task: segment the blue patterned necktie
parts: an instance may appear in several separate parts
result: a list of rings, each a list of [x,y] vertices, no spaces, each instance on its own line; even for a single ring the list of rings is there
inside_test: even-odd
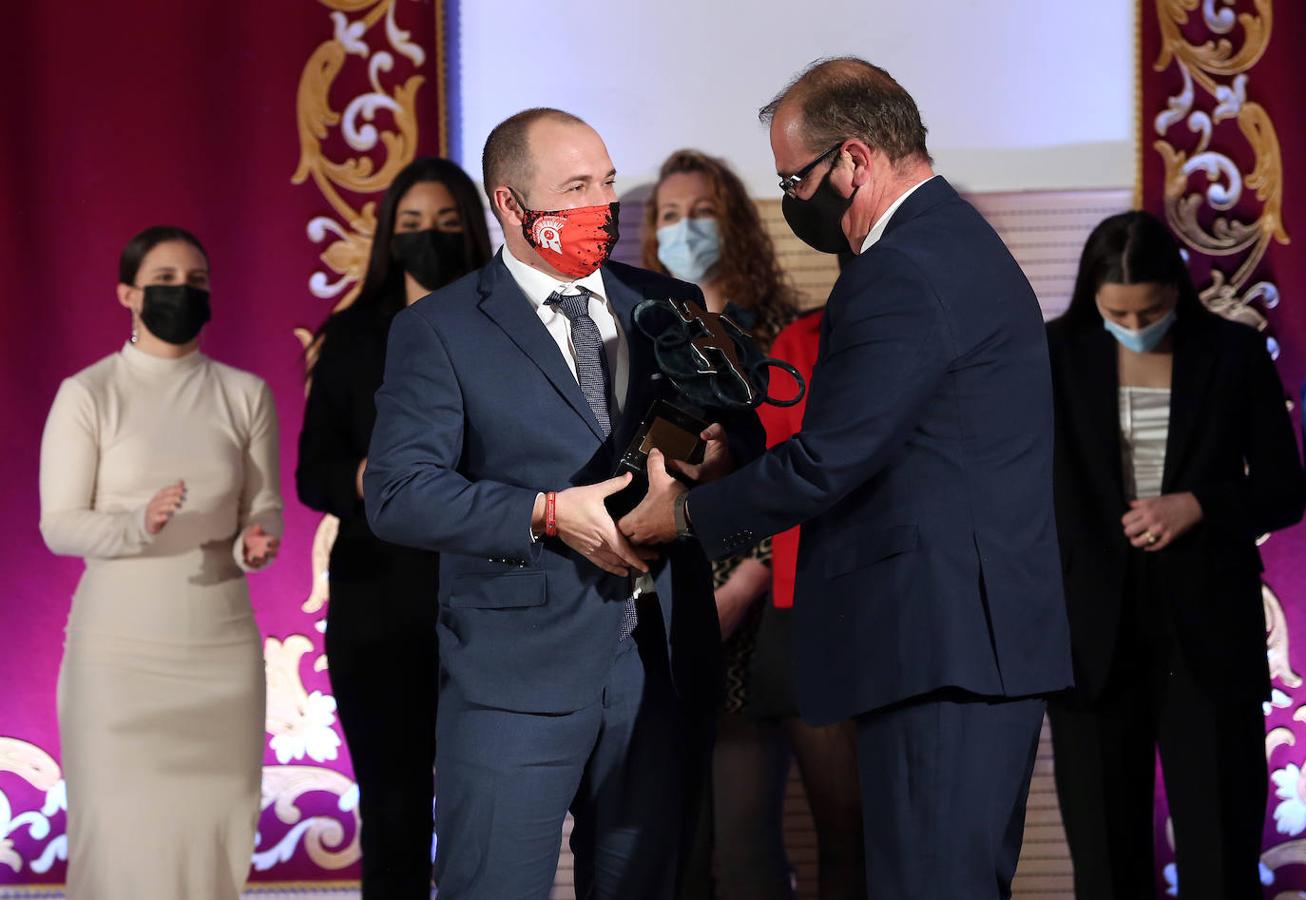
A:
[[[609,383],[606,353],[602,337],[596,324],[588,314],[589,292],[580,288],[580,293],[565,295],[553,292],[545,304],[562,312],[570,322],[570,335],[575,354],[577,377],[583,394],[605,437],[611,433],[609,405]]]
[[[579,287],[579,293],[564,295],[554,291],[546,301],[546,305],[557,309],[569,320],[571,340],[574,349],[577,376],[581,390],[605,437],[611,433],[611,419],[609,409],[609,383],[607,357],[602,337],[596,324],[588,314],[589,292]],[[637,623],[636,603],[633,596],[626,599],[623,620],[619,634],[619,641],[625,641],[633,631]]]

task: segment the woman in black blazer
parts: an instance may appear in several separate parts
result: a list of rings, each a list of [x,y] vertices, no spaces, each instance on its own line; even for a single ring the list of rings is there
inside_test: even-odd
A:
[[[420,158],[401,171],[382,199],[365,281],[353,305],[333,314],[319,330],[295,477],[300,500],[311,508],[337,516],[340,523],[329,561],[330,597],[325,641],[331,681],[360,792],[363,897],[384,900],[430,897],[433,782],[438,665],[436,634],[438,560],[436,554],[383,543],[372,535],[365,518],[361,481],[375,418],[373,395],[382,382],[389,322],[401,308],[489,261],[490,248],[484,210],[473,182],[457,165],[444,159]]]
[[[1181,897],[1233,900],[1261,897],[1258,865],[1267,789],[1262,703],[1270,695],[1257,538],[1300,520],[1306,500],[1306,481],[1278,375],[1258,332],[1207,312],[1197,297],[1176,243],[1162,222],[1144,212],[1132,212],[1106,219],[1087,240],[1070,308],[1048,326],[1056,406],[1055,492],[1077,687],[1050,705],[1057,784],[1080,900],[1154,897],[1153,822],[1154,758],[1159,748],[1173,823]]]

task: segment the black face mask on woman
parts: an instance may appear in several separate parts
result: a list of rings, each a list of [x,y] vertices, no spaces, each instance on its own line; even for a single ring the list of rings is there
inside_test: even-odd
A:
[[[793,233],[801,240],[816,250],[826,253],[836,253],[849,250],[849,241],[842,228],[841,220],[851,204],[857,189],[847,198],[841,196],[830,182],[832,167],[810,197],[805,200],[786,194],[782,200],[782,212]]]
[[[391,257],[426,290],[434,291],[461,276],[467,271],[464,234],[460,232],[448,232],[432,229],[427,230],[395,233],[391,242]]]
[[[144,299],[140,319],[150,333],[161,340],[174,345],[183,345],[195,339],[202,328],[211,319],[210,296],[209,291],[189,285],[156,285],[143,286]]]

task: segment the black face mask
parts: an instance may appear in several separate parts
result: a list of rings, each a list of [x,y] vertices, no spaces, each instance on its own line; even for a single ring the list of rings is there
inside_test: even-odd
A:
[[[426,290],[434,291],[466,273],[467,269],[465,247],[465,238],[463,232],[449,232],[430,229],[426,230],[396,233],[391,240],[391,257]]]
[[[195,339],[202,328],[211,319],[210,296],[209,291],[189,285],[148,285],[142,288],[144,297],[140,318],[145,327],[156,337],[170,344],[183,345]]]
[[[811,196],[805,200],[785,195],[782,201],[782,212],[793,233],[806,244],[823,253],[836,253],[849,250],[849,241],[842,228],[841,221],[844,214],[848,209],[856,192],[845,199],[830,183],[831,167]]]

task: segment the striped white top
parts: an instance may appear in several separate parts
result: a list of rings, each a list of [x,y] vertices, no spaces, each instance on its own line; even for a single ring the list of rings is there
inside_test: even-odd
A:
[[[1123,471],[1125,477],[1126,499],[1136,499],[1160,496],[1164,469],[1171,397],[1171,389],[1121,386],[1118,393]]]

